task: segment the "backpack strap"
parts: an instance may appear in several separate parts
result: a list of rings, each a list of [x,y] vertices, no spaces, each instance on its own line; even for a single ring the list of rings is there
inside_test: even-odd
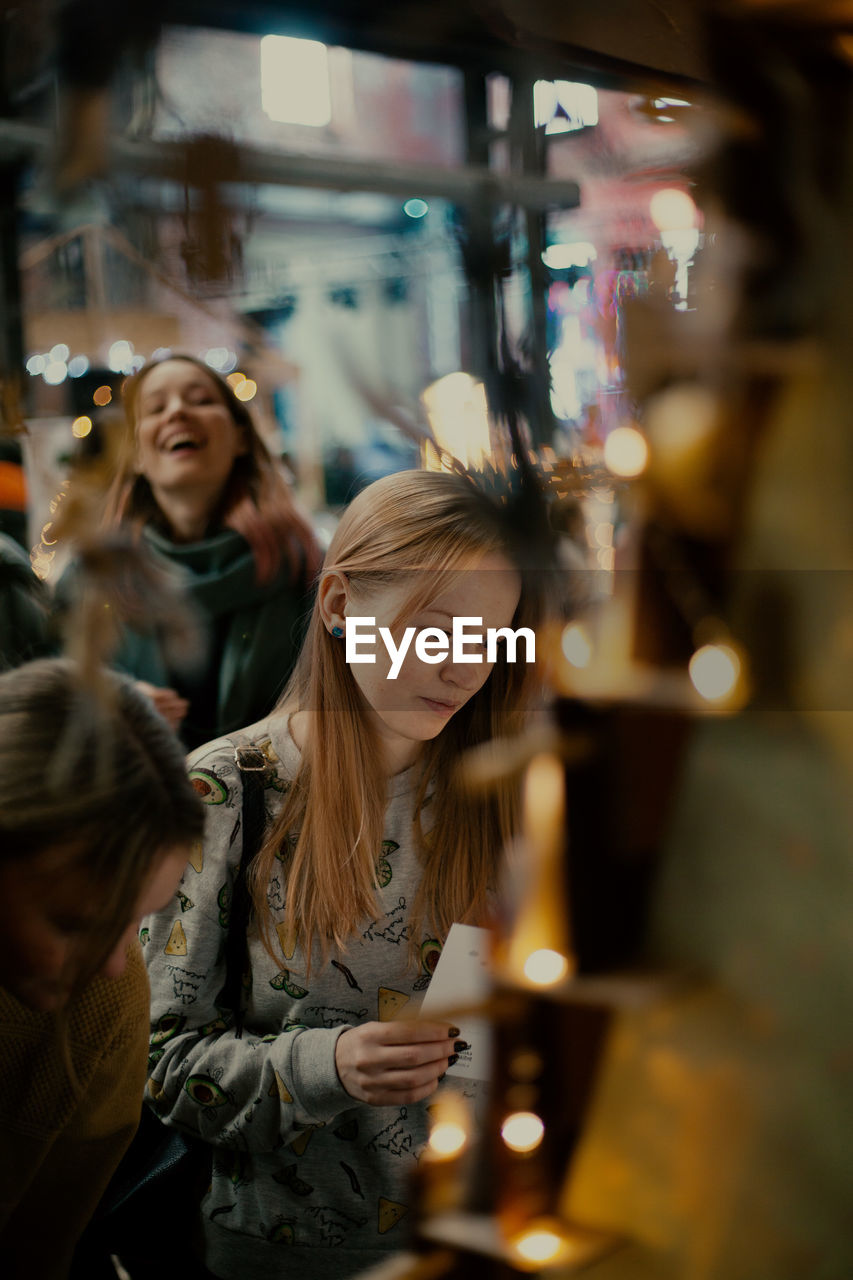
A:
[[[237,1039],[242,1036],[243,1024],[242,991],[244,974],[248,967],[248,930],[251,918],[251,900],[247,880],[248,868],[260,847],[265,821],[263,798],[263,782],[268,763],[262,752],[255,746],[247,742],[235,747],[235,760],[241,775],[242,787],[242,845],[240,862],[233,881],[225,948],[226,971],[224,984],[215,1002],[233,1012]],[[238,737],[232,735],[232,740],[239,742]]]

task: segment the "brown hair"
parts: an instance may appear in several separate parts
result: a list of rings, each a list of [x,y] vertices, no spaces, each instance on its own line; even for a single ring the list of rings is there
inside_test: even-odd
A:
[[[154,862],[165,852],[202,838],[204,810],[187,776],[182,746],[148,699],[126,678],[104,670],[97,692],[83,684],[77,666],[68,659],[42,659],[0,675],[0,856],[4,860],[34,858],[44,851],[67,849],[69,864],[85,870],[98,900],[98,943],[78,976],[77,989],[93,978],[133,918],[133,911]]]
[[[380,750],[342,646],[323,625],[318,598],[299,660],[277,711],[309,710],[310,725],[299,772],[252,868],[252,894],[262,940],[278,963],[266,893],[278,858],[286,857],[286,933],[297,929],[309,964],[312,942],[341,947],[376,907],[377,863],[381,850],[387,786]],[[489,889],[495,887],[501,851],[515,824],[516,794],[508,785],[489,797],[462,795],[455,779],[461,754],[470,746],[518,731],[528,666],[499,659],[487,681],[433,741],[424,744],[413,835],[424,869],[413,911],[416,933],[410,940],[413,950],[421,941],[418,931],[426,927],[443,937],[453,921],[483,922]],[[329,547],[323,572],[339,571],[364,590],[413,577],[413,590],[403,612],[419,608],[439,593],[448,574],[497,551],[512,560],[512,534],[498,506],[461,475],[407,470],[384,478],[362,491],[345,511]],[[522,571],[522,590],[513,626],[535,626],[539,612],[531,576]],[[428,832],[421,827],[420,810],[430,793]]]
[[[251,546],[259,582],[270,582],[278,573],[283,558],[289,563],[292,578],[312,577],[321,559],[317,543],[308,521],[298,510],[290,488],[258,432],[248,407],[238,399],[229,383],[205,363],[187,354],[173,354],[147,363],[123,382],[122,393],[127,430],[117,473],[107,493],[104,523],[111,528],[128,521],[141,526],[161,515],[147,479],[135,470],[135,437],[138,403],[142,385],[151,370],[168,361],[179,360],[194,365],[213,383],[233,421],[244,435],[247,451],[235,459],[229,479],[221,495],[217,515],[222,524],[239,532]]]

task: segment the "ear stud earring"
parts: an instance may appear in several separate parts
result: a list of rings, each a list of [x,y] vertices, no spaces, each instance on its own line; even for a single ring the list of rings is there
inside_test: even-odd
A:
[[[342,627],[336,625],[331,629],[331,633],[335,638],[339,638],[343,636],[344,632]]]

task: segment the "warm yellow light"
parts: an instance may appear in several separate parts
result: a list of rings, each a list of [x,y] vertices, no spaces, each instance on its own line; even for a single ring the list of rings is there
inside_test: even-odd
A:
[[[654,224],[661,232],[692,229],[696,224],[696,205],[689,194],[677,188],[666,188],[655,193],[650,200],[649,213]]]
[[[232,389],[235,389],[247,380],[246,375],[240,371],[234,371],[227,376],[225,380]]]
[[[577,668],[585,668],[590,662],[592,655],[592,647],[584,627],[577,623],[571,623],[564,629],[561,639],[561,645],[564,656],[571,665]]]
[[[94,392],[92,398],[95,405],[99,407],[105,406],[111,402],[112,398],[112,389],[105,384],[98,387]]]
[[[75,419],[72,423],[72,434],[77,438],[84,438],[91,432],[93,424],[90,417],[83,415]]]
[[[434,438],[439,447],[455,457],[467,467],[479,467],[490,453],[491,446],[487,403],[484,385],[463,372],[455,372],[440,378],[423,391],[422,399]]]
[[[734,690],[741,673],[741,661],[735,649],[726,644],[706,644],[699,648],[692,656],[689,663],[689,672],[691,680],[698,693],[708,701],[714,702],[727,698]]]
[[[593,536],[596,543],[599,547],[606,548],[612,547],[613,543],[613,536],[614,532],[612,523],[608,522],[600,522],[593,527]]]
[[[426,1159],[439,1160],[450,1160],[457,1156],[467,1145],[472,1126],[472,1121],[468,1101],[454,1090],[440,1091],[430,1109],[431,1117],[430,1132],[425,1153]]]
[[[604,447],[604,463],[613,474],[628,478],[640,475],[644,470],[648,461],[648,445],[642,433],[634,427],[624,426],[613,429],[607,437]]]
[[[566,957],[558,952],[550,949],[540,949],[530,954],[524,963],[523,970],[525,977],[532,983],[538,986],[549,986],[559,982],[567,975],[569,968],[569,963]]]
[[[570,921],[563,864],[563,848],[565,836],[565,773],[563,761],[553,752],[541,752],[530,761],[524,781],[523,812],[523,835],[528,858],[528,868],[520,904],[510,932],[503,963],[513,979],[537,987],[549,986],[568,975],[571,955]]]
[[[533,1222],[513,1242],[514,1250],[524,1262],[531,1264],[541,1264],[552,1263],[562,1259],[568,1251],[567,1242],[564,1235],[557,1229],[550,1225],[540,1224]]]
[[[464,1147],[467,1141],[467,1131],[461,1124],[451,1121],[441,1121],[434,1126],[430,1133],[428,1143],[431,1153],[440,1158],[449,1158],[459,1153]]]
[[[41,542],[46,546],[54,546],[58,540],[49,536],[51,534],[53,527],[52,522],[48,522],[43,527],[41,533]]]
[[[532,1151],[541,1143],[544,1133],[544,1125],[540,1117],[532,1112],[515,1112],[508,1116],[501,1127],[501,1135],[505,1143],[511,1150],[522,1153]]]
[[[251,379],[245,379],[233,388],[236,398],[244,402],[253,399],[257,391],[257,385],[255,381]]]

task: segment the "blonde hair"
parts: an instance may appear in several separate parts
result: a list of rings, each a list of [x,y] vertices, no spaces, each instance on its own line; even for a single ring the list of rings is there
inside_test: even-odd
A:
[[[289,565],[293,581],[301,576],[310,581],[321,559],[316,539],[306,519],[299,513],[290,488],[260,436],[247,406],[237,398],[228,382],[200,360],[185,354],[172,354],[161,359],[150,361],[124,382],[122,389],[126,430],[117,473],[107,492],[104,523],[110,529],[128,521],[138,527],[161,518],[161,513],[147,480],[135,470],[135,437],[139,399],[143,383],[150,372],[161,364],[177,360],[193,365],[210,380],[247,444],[246,452],[236,458],[215,514],[221,524],[240,533],[247,540],[254,556],[258,582],[270,582],[278,572],[284,559]]]
[[[377,862],[381,853],[387,786],[378,740],[364,711],[363,698],[346,663],[343,644],[328,633],[316,601],[305,643],[276,712],[310,710],[310,724],[298,773],[251,869],[252,896],[261,936],[270,955],[279,963],[266,893],[278,859],[283,859],[286,878],[286,933],[296,929],[309,966],[312,944],[317,939],[326,955],[331,944],[340,949],[377,907]],[[495,885],[501,850],[515,823],[515,796],[507,787],[491,797],[462,795],[455,781],[461,752],[490,738],[513,734],[519,726],[528,664],[498,660],[488,680],[434,740],[424,744],[412,834],[424,869],[413,911],[412,953],[424,928],[443,938],[453,921],[483,922],[489,888]],[[339,571],[363,591],[398,581],[417,570],[417,583],[402,613],[420,607],[438,594],[447,575],[493,552],[512,558],[512,535],[499,506],[464,477],[444,473],[407,471],[383,478],[362,491],[344,513],[329,548],[323,572]],[[522,571],[522,588],[513,626],[534,626],[539,618],[532,582]],[[425,833],[419,816],[429,791],[431,824]]]

